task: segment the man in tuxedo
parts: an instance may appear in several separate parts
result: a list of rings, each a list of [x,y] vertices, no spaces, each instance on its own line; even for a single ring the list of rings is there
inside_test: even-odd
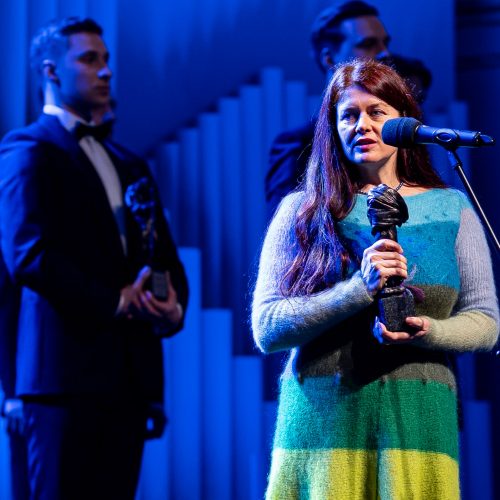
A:
[[[134,498],[149,417],[158,425],[152,432],[158,435],[162,433],[163,375],[161,338],[176,334],[183,326],[188,293],[185,273],[160,205],[156,187],[145,162],[109,138],[111,122],[103,120],[110,107],[111,73],[101,27],[93,20],[72,17],[47,25],[34,37],[31,49],[32,65],[40,78],[44,102],[43,114],[31,125],[8,133],[0,146],[0,242],[7,273],[20,294],[16,347],[17,352],[15,394],[23,403],[24,434],[28,447],[29,480],[33,499]],[[149,183],[154,194],[154,251],[152,262],[139,225],[124,202],[125,191],[140,180]],[[146,261],[164,273],[168,294],[160,299],[147,288],[152,272]]]
[[[315,60],[328,82],[337,64],[353,58],[376,58],[394,67],[401,75],[409,80],[418,98],[422,101],[431,82],[431,74],[420,61],[390,54],[388,49],[390,38],[379,16],[378,10],[373,6],[363,1],[356,0],[334,5],[322,11],[314,21],[311,32],[311,44]],[[316,119],[313,118],[302,126],[282,133],[275,138],[270,151],[268,172],[265,181],[265,188],[268,218],[271,218],[283,197],[297,187],[305,172],[310,157]]]

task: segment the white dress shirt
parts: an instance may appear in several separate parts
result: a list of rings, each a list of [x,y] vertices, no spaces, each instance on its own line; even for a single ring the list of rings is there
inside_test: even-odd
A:
[[[91,136],[84,136],[79,141],[80,146],[94,167],[101,180],[118,227],[123,248],[125,253],[127,252],[126,240],[125,219],[122,188],[119,177],[109,155],[101,143]],[[81,122],[87,125],[93,125],[93,123],[89,123],[69,111],[54,105],[47,104],[42,108],[45,114],[56,116],[64,128],[70,132],[72,132],[77,122]]]

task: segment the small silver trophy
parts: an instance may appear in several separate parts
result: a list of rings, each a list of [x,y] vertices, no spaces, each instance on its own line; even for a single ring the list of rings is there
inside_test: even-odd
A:
[[[146,285],[151,291],[156,298],[163,301],[167,299],[168,291],[168,285],[165,271],[158,270],[155,265],[155,242],[156,238],[155,225],[155,215],[157,207],[157,202],[153,188],[148,178],[144,177],[128,187],[125,193],[125,204],[130,210],[135,220],[141,228],[143,253],[146,257],[145,264],[152,268],[152,274]]]

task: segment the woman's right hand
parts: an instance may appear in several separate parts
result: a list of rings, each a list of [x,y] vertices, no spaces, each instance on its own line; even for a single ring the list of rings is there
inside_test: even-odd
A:
[[[407,279],[407,260],[403,255],[403,249],[397,242],[387,239],[380,239],[364,250],[361,265],[361,269],[362,277],[369,293],[373,296],[382,289],[389,277],[396,276]]]

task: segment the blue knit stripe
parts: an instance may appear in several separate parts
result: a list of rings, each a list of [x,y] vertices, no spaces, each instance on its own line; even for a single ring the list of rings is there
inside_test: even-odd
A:
[[[462,193],[457,197],[457,191],[449,190],[434,189],[414,196],[405,197],[405,201],[408,207],[409,219],[402,226],[397,228],[399,241],[407,258],[409,271],[412,276],[412,284],[419,285],[430,285],[439,284],[458,290],[460,286],[459,275],[455,251],[455,243],[459,228],[460,215],[462,210],[470,205]],[[352,211],[348,215],[339,225],[342,234],[359,258],[362,258],[363,250],[374,242],[374,238],[370,234],[370,226],[367,216],[366,197],[358,196]],[[427,210],[430,205],[439,207],[431,213]],[[418,267],[413,266],[413,262],[419,262]]]

